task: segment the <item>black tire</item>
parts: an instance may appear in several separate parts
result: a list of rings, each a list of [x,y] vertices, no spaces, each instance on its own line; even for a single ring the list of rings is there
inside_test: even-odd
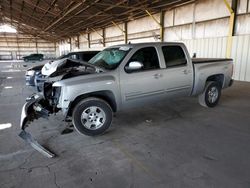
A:
[[[205,88],[202,94],[199,95],[199,101],[200,105],[204,106],[205,107],[210,107],[210,108],[214,107],[218,104],[221,94],[221,86],[218,82],[212,81],[208,81],[206,84]],[[212,89],[214,92],[211,94]],[[211,96],[214,95],[214,97]]]
[[[92,97],[81,100],[75,107],[74,107],[72,115],[72,121],[74,126],[79,133],[82,134],[90,136],[94,136],[102,134],[110,127],[112,121],[113,113],[112,109],[109,104],[105,101],[101,99],[93,97]],[[89,109],[92,107],[93,109],[97,108],[95,113]],[[94,125],[99,123],[102,124],[99,128],[96,127],[100,125]],[[87,128],[87,124],[91,124],[92,123],[94,124]],[[84,117],[87,113],[88,115],[86,118]],[[92,116],[93,112],[95,114]],[[95,119],[90,119],[90,118],[94,118]]]

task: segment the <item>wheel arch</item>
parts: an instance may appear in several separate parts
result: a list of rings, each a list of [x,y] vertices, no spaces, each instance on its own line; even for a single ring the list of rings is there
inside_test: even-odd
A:
[[[224,74],[217,74],[209,76],[206,80],[206,82],[211,81],[215,81],[219,83],[221,87],[222,88],[223,88],[225,80],[225,78]]]
[[[68,111],[66,116],[72,116],[72,114],[74,107],[82,100],[91,97],[95,97],[103,100],[107,102],[111,107],[114,113],[115,112],[117,111],[117,107],[116,100],[114,95],[111,91],[107,90],[103,90],[101,91],[93,92],[80,95],[77,97],[70,103]]]

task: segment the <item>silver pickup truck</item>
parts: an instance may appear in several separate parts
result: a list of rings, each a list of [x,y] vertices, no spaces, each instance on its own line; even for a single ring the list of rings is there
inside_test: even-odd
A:
[[[71,69],[57,74],[44,84],[43,93],[29,97],[23,108],[21,120],[21,127],[24,131],[30,121],[62,110],[66,118],[72,120],[74,126],[79,133],[92,136],[101,134],[109,128],[111,124],[113,113],[122,109],[136,107],[157,101],[166,100],[173,98],[187,96],[198,96],[200,105],[207,107],[212,107],[216,106],[220,98],[221,90],[232,85],[233,63],[232,59],[191,59],[185,45],[181,43],[143,43],[139,44],[133,44],[121,45],[109,47],[99,53],[88,62],[81,67]]]

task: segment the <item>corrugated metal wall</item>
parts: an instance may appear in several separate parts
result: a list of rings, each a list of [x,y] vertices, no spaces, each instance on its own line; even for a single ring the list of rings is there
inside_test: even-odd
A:
[[[45,58],[54,58],[56,55],[56,48],[55,43],[41,39],[35,38],[34,37],[29,35],[15,34],[4,34],[0,33],[0,60],[5,60],[20,59],[24,56],[29,55],[33,53],[40,53],[44,54]]]
[[[227,38],[229,27],[229,18],[230,14],[223,0],[197,0],[192,3],[178,7],[165,11],[164,15],[164,41],[183,41],[187,46],[191,54],[196,53],[198,57],[209,57],[226,58]],[[238,0],[237,12],[235,30],[235,37],[233,37],[232,57],[235,61],[235,71],[234,78],[237,80],[250,81],[250,57],[249,53],[250,41],[250,0]],[[59,54],[65,53],[66,51],[73,50],[80,50],[102,49],[105,45],[105,47],[118,44],[124,44],[124,36],[122,31],[116,26],[111,26],[104,29],[104,33],[102,30],[92,31],[88,34],[80,34],[80,49],[74,45],[74,40],[72,36],[71,41],[71,46],[70,48],[68,38],[59,44]],[[159,41],[160,31],[158,24],[150,17],[148,16],[143,18],[132,20],[127,23],[127,36],[128,42],[134,43]],[[159,21],[160,19],[160,15],[155,13],[154,17]],[[104,45],[102,42],[102,36],[103,32],[105,40]],[[120,28],[125,29],[124,23],[119,25]],[[231,4],[232,0],[227,0]]]
[[[242,35],[240,36],[234,36],[233,39],[232,49],[231,56],[233,58],[234,62],[234,79],[244,81],[250,81],[250,35]],[[183,40],[183,41],[186,45],[191,55],[191,56],[195,53],[196,53],[196,57],[219,58],[224,58],[226,57],[226,53],[227,37],[219,37],[217,38],[208,38],[204,39],[188,40]]]
[[[232,56],[235,62],[234,77],[236,80],[246,81],[250,81],[250,35],[245,35],[243,36],[237,36],[233,37],[233,41]]]

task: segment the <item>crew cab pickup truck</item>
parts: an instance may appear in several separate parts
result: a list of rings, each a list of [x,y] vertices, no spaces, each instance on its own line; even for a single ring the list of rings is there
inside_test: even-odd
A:
[[[232,59],[191,59],[189,54],[184,44],[180,43],[142,43],[138,44],[132,44],[120,45],[109,47],[100,52],[80,68],[60,73],[60,79],[52,78],[44,84],[43,94],[34,95],[29,98],[23,108],[21,120],[21,129],[24,130],[28,123],[34,119],[43,116],[62,111],[67,120],[72,120],[74,127],[79,133],[92,136],[104,133],[111,125],[113,113],[123,109],[137,107],[141,105],[150,104],[155,101],[168,100],[172,98],[187,96],[198,96],[199,102],[202,106],[209,107],[215,107],[218,103],[221,94],[221,90],[232,85],[233,63]]]

